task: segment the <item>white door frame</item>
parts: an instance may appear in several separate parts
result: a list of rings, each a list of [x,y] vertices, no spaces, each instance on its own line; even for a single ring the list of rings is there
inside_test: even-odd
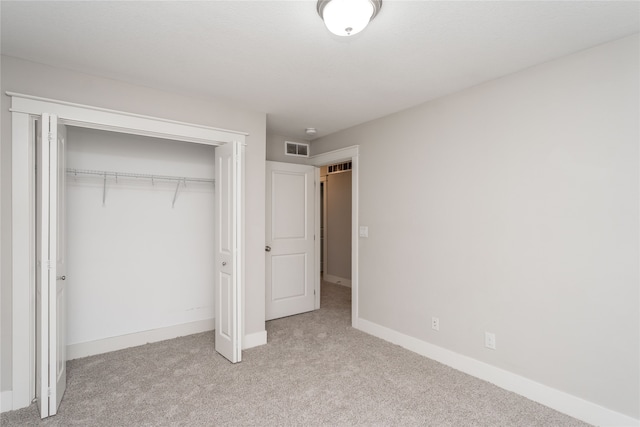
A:
[[[358,226],[359,174],[359,166],[358,162],[359,154],[359,145],[352,146],[332,151],[311,156],[308,164],[318,167],[333,163],[348,161],[352,161],[352,226],[351,232],[352,246],[351,263],[352,267],[351,272],[352,312],[352,327],[358,328],[359,309],[358,296],[359,276],[358,271],[358,245],[359,241],[358,232]],[[318,279],[320,274],[319,258],[320,244],[320,239],[316,239],[316,243],[317,273]],[[319,234],[319,222],[320,220],[319,209],[316,209],[316,226]],[[318,184],[316,194],[316,206],[320,205],[319,201],[320,193]]]
[[[12,130],[12,299],[12,410],[29,406],[35,394],[35,251],[34,247],[35,203],[33,119],[45,113],[57,114],[61,123],[69,125],[215,146],[233,142],[245,143],[246,133],[123,112],[10,92],[6,92],[11,98]],[[242,309],[242,301],[238,301],[238,310]],[[240,220],[244,221],[244,215],[240,212]]]
[[[319,199],[321,200],[320,215],[320,228],[321,252],[322,259],[320,263],[321,267],[320,269],[321,273],[326,273],[327,261],[327,241],[326,236],[327,230],[326,226],[327,222],[327,179],[326,175],[320,177],[320,186],[322,189]]]

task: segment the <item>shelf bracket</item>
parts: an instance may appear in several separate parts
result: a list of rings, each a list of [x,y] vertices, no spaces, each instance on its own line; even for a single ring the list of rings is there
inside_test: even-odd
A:
[[[106,196],[106,189],[107,175],[108,174],[104,173],[103,182],[103,197],[102,201],[103,203],[103,207],[105,206]]]
[[[178,180],[174,195],[172,203],[172,208],[174,208],[178,193],[180,186],[181,183],[184,182],[184,186],[186,187],[186,178],[181,178],[183,179]]]

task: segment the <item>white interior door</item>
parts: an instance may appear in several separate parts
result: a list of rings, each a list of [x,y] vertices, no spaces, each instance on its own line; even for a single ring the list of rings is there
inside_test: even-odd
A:
[[[315,185],[316,167],[310,166],[266,161],[266,172],[266,320],[288,316],[314,310],[315,268]]]
[[[39,124],[36,148],[37,200],[36,226],[37,234],[36,306],[37,310],[37,341],[36,346],[37,356],[36,394],[41,417],[45,418],[56,414],[66,388],[66,287],[65,215],[65,176],[66,129],[62,126],[58,126],[56,115],[43,114]]]
[[[240,143],[234,142],[217,147],[215,151],[216,184],[216,269],[215,294],[215,350],[234,364],[241,361],[241,283],[241,244],[242,240],[240,216],[242,212],[241,196],[242,182],[243,148]]]

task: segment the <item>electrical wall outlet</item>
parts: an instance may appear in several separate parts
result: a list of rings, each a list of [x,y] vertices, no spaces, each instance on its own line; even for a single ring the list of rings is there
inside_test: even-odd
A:
[[[496,337],[494,333],[486,332],[485,333],[485,347],[491,349],[495,350],[496,348]]]
[[[439,318],[437,317],[432,317],[431,325],[433,330],[439,331]]]

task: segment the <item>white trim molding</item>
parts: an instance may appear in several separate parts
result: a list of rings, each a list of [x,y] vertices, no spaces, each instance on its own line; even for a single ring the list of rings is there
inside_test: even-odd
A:
[[[18,409],[29,406],[35,394],[35,296],[34,232],[35,223],[33,194],[35,190],[33,173],[34,167],[32,124],[29,114],[13,112],[12,117],[12,239],[12,396],[12,409]]]
[[[215,330],[215,318],[202,320],[181,324],[150,330],[81,343],[67,345],[67,355],[69,360],[115,351],[128,348],[171,339],[183,336]]]
[[[323,276],[323,280],[332,283],[350,288],[352,287],[351,281],[350,279],[346,279],[338,276],[328,274],[324,274]]]
[[[0,413],[5,412],[7,412],[13,409],[13,400],[12,391],[2,391],[0,394]]]
[[[245,335],[243,341],[242,349],[244,350],[263,345],[267,344],[267,330]]]
[[[359,145],[354,145],[352,146],[346,147],[323,153],[315,154],[310,157],[310,164],[316,166],[320,166],[327,165],[333,163],[338,163],[342,161],[349,160],[354,157],[358,157],[359,153]]]
[[[63,101],[10,92],[5,93],[12,98],[11,112],[26,113],[32,115],[39,115],[45,112],[56,115],[61,119],[62,123],[73,126],[140,135],[210,145],[243,140],[247,133],[181,122],[172,120],[113,110]]]
[[[434,360],[470,375],[496,385],[563,413],[591,424],[601,426],[640,426],[640,420],[625,415],[572,395],[534,381],[516,374],[404,334],[361,318],[358,322],[358,329],[372,335]]]
[[[321,278],[322,270],[321,259],[322,257],[321,252],[323,249],[320,244],[322,240],[321,231],[321,218],[322,216],[320,206],[322,205],[321,196],[321,186],[322,178],[320,175],[320,168],[316,166],[314,173],[314,241],[314,294],[314,309],[319,309],[321,300]]]

